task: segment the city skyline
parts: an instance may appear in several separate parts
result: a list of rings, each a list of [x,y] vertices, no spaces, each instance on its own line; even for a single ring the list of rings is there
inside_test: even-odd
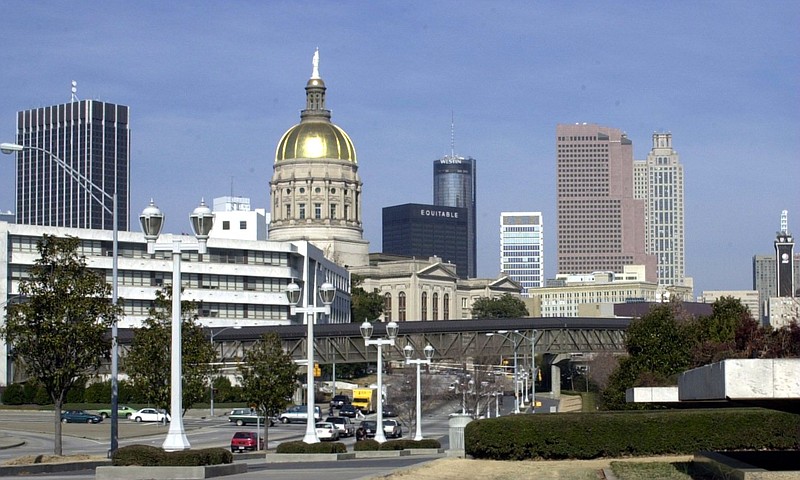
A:
[[[296,122],[315,47],[320,47],[320,72],[328,87],[328,109],[354,142],[364,187],[364,236],[373,252],[381,250],[381,208],[404,203],[428,203],[431,197],[430,162],[452,153],[477,160],[478,277],[497,276],[497,219],[501,211],[541,211],[546,224],[555,226],[555,130],[558,123],[594,123],[622,129],[633,143],[634,159],[646,159],[653,132],[671,132],[686,173],[686,275],[694,278],[695,290],[752,289],[752,255],[770,253],[780,211],[789,210],[790,230],[797,230],[800,128],[799,44],[800,6],[774,1],[767,6],[741,2],[664,7],[597,2],[579,7],[558,4],[422,2],[326,5],[310,2],[270,5],[231,3],[224,10],[213,4],[105,3],[9,2],[5,10],[14,18],[0,33],[5,67],[0,71],[0,141],[14,141],[17,111],[69,102],[71,80],[77,80],[77,97],[128,105],[131,109],[131,226],[136,229],[136,219],[151,197],[167,215],[168,230],[189,231],[182,223],[200,199],[230,195],[250,197],[254,208],[267,208],[275,149],[283,133]],[[1,156],[0,210],[15,209],[13,157]],[[544,239],[547,277],[557,274],[555,228],[549,228]]]

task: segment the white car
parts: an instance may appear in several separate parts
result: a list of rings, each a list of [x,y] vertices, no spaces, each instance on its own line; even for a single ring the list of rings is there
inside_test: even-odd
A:
[[[143,408],[133,413],[129,418],[133,421],[138,423],[141,422],[163,422],[165,417],[167,422],[171,421],[170,415],[154,408]]]
[[[339,431],[337,427],[333,423],[327,422],[319,422],[314,425],[318,439],[322,441],[326,440],[335,441],[339,440]]]

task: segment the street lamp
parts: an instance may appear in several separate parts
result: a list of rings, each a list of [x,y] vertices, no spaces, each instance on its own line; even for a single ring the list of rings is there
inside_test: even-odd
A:
[[[414,349],[409,343],[404,349],[406,364],[416,364],[416,432],[414,440],[418,441],[423,439],[421,425],[422,420],[421,411],[421,390],[420,367],[423,364],[430,365],[434,352],[434,348],[428,344],[424,349],[425,359],[411,359]]]
[[[364,321],[360,327],[360,330],[365,342],[365,346],[376,345],[378,350],[377,355],[377,371],[378,393],[377,418],[376,430],[374,439],[380,443],[386,442],[383,426],[383,396],[382,373],[383,368],[382,349],[382,345],[394,345],[399,328],[398,324],[394,321],[387,323],[386,328],[387,338],[370,340],[373,332],[373,325],[368,321]]]
[[[214,348],[214,340],[215,336],[229,329],[241,329],[241,326],[236,325],[236,326],[225,327],[215,332],[212,328],[209,328],[210,336],[210,340],[212,348],[216,356],[216,352]],[[214,413],[214,386],[213,382],[214,380],[213,375],[210,384],[210,415],[213,419]]]
[[[531,411],[535,412],[535,377],[536,373],[535,360],[535,346],[536,330],[531,331],[531,338],[529,339],[527,335],[516,330],[513,331],[499,330],[497,332],[485,334],[488,336],[499,335],[513,342],[514,348],[514,374],[515,396],[515,413],[520,413],[520,396],[518,392],[518,385],[520,381],[519,372],[517,364],[517,360],[518,336],[522,339],[530,341],[531,347],[531,382],[530,386],[531,390],[530,399]],[[525,388],[525,395],[524,402],[528,402],[527,395],[527,388]]]
[[[181,254],[186,251],[196,251],[201,255],[206,253],[208,236],[213,224],[213,213],[203,200],[190,216],[191,224],[198,243],[184,243],[180,237],[174,234],[172,242],[156,243],[164,223],[164,215],[152,200],[139,217],[147,244],[148,255],[160,251],[168,251],[172,253],[173,266],[172,289],[171,355],[171,407],[172,417],[168,434],[161,447],[167,451],[179,451],[191,448],[186,436],[182,416],[182,341],[181,294]]]
[[[113,223],[112,236],[112,303],[116,307],[118,303],[118,199],[115,181],[113,194],[109,194],[101,187],[49,150],[40,147],[10,143],[0,143],[0,153],[9,154],[26,150],[32,150],[44,153],[54,160],[57,164],[101,206],[104,211],[111,214]],[[110,444],[109,455],[114,453],[118,447],[118,360],[119,356],[118,343],[118,321],[115,313],[111,327],[112,346],[111,363],[111,409]],[[98,192],[102,197],[112,201],[112,209],[108,208],[101,197],[94,192]]]
[[[303,440],[306,444],[318,443],[319,439],[316,434],[314,375],[314,326],[316,314],[321,313],[330,316],[330,307],[336,295],[336,288],[329,282],[324,282],[319,288],[319,296],[323,303],[323,307],[316,306],[316,299],[313,306],[297,307],[302,295],[302,288],[293,281],[287,287],[285,291],[290,307],[291,316],[297,313],[305,313],[308,333],[307,346],[307,413],[306,431]]]

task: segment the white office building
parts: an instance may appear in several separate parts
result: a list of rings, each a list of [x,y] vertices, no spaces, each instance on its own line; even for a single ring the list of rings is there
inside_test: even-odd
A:
[[[521,285],[525,296],[530,288],[538,288],[544,285],[544,238],[541,212],[502,212],[500,216],[500,271]]]
[[[302,315],[291,317],[285,287],[294,280],[303,288],[302,307],[314,301],[316,287],[326,281],[331,282],[337,290],[330,318],[318,318],[318,323],[350,323],[350,277],[346,270],[326,259],[322,251],[306,241],[285,242],[212,238],[208,239],[208,253],[185,252],[182,256],[182,299],[198,302],[199,322],[205,327],[285,325],[306,322]],[[28,270],[39,257],[37,242],[45,235],[79,237],[81,241],[79,254],[85,256],[88,267],[105,271],[107,282],[112,283],[112,231],[24,225],[0,222],[0,318],[5,318],[5,308],[8,302],[18,301],[19,282],[27,276]],[[172,254],[167,252],[148,253],[143,233],[120,231],[119,238],[118,283],[124,312],[118,324],[120,328],[135,328],[141,325],[154,301],[156,290],[171,288],[173,267]],[[0,340],[0,385],[14,380],[13,366],[8,357],[9,347]],[[174,235],[163,233],[158,242],[171,242]],[[183,241],[194,242],[194,236],[184,236]]]
[[[683,167],[679,160],[679,155],[672,147],[672,133],[654,133],[652,137],[652,149],[644,161],[634,161],[634,198],[645,200],[645,253],[656,256],[658,283],[663,286],[688,286],[692,281],[686,281],[685,264],[684,199],[684,176]]]
[[[251,210],[250,199],[246,197],[227,196],[214,198],[213,209],[215,221],[210,234],[210,238],[221,238],[247,240],[267,240],[269,219],[265,209],[257,209]]]

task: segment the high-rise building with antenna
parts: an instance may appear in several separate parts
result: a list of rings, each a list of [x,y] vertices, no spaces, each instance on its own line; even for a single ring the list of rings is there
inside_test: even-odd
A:
[[[72,101],[64,104],[32,109],[18,112],[16,143],[28,147],[16,153],[16,221],[21,224],[113,230],[113,202],[110,197],[116,192],[118,199],[118,230],[129,230],[130,145],[129,110],[127,106],[94,100],[77,100],[76,82],[72,81]],[[72,175],[55,160],[54,155],[101,189],[108,197],[84,184],[79,176]]]
[[[434,161],[433,168],[433,205],[467,208],[467,234],[468,252],[466,270],[467,278],[477,278],[476,206],[476,162],[474,158],[455,155],[454,128],[451,120],[451,154]],[[459,271],[463,270],[459,267]]]

